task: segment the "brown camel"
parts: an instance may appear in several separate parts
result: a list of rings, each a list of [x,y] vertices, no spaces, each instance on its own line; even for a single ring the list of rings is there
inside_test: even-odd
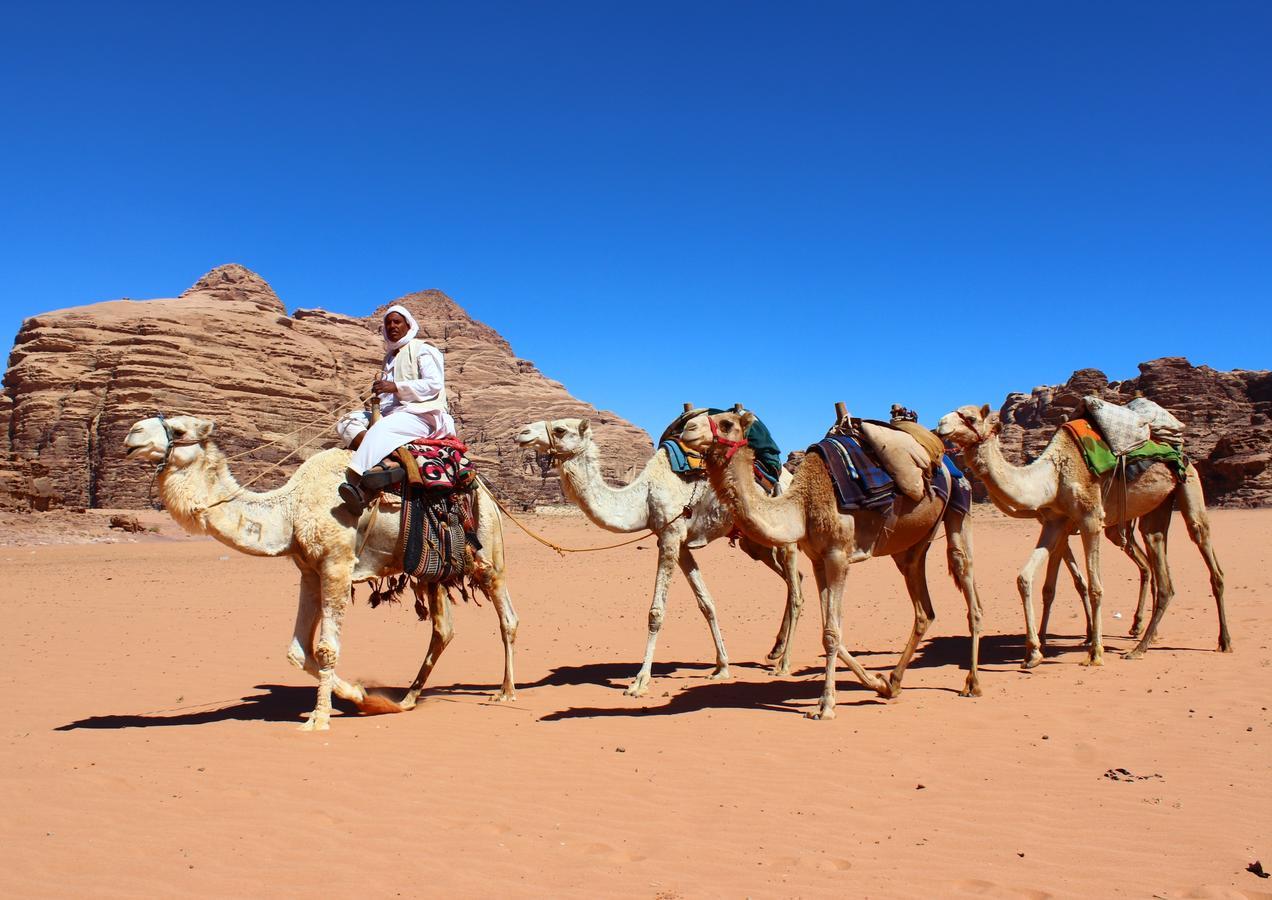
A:
[[[1138,518],[1152,577],[1153,613],[1137,645],[1123,656],[1130,659],[1141,657],[1154,638],[1174,593],[1167,562],[1167,536],[1172,508],[1178,502],[1191,539],[1197,544],[1208,568],[1219,617],[1219,652],[1232,651],[1223,600],[1223,574],[1211,545],[1209,523],[1199,475],[1190,464],[1181,483],[1164,463],[1156,463],[1124,487],[1104,483],[1090,472],[1077,441],[1061,427],[1039,457],[1027,466],[1015,466],[1004,458],[999,440],[1000,418],[986,406],[963,406],[941,418],[936,433],[960,447],[965,461],[985,484],[993,503],[1009,513],[1032,513],[1042,519],[1043,527],[1035,549],[1017,579],[1024,608],[1027,646],[1024,667],[1029,669],[1042,661],[1041,643],[1034,624],[1031,587],[1038,568],[1075,529],[1080,534],[1085,553],[1091,611],[1091,639],[1087,664],[1100,665],[1103,660],[1101,611],[1102,591],[1099,558],[1099,532],[1105,528],[1119,545],[1120,526],[1128,526]]]
[[[697,416],[686,425],[681,436],[685,444],[703,454],[711,484],[745,535],[763,546],[777,547],[796,542],[813,563],[821,603],[826,664],[824,687],[819,707],[810,718],[830,719],[835,715],[836,691],[835,678],[836,660],[841,658],[862,683],[887,699],[899,695],[903,674],[935,614],[926,582],[925,559],[941,522],[946,524],[948,569],[967,600],[971,645],[970,669],[962,696],[979,696],[978,656],[981,610],[973,579],[970,521],[931,493],[917,502],[898,495],[889,514],[864,509],[846,513],[839,512],[829,475],[821,458],[810,453],[799,467],[789,488],[776,498],[766,495],[751,477],[754,453],[743,438],[755,417],[748,411]],[[914,623],[909,640],[889,678],[867,672],[842,646],[841,617],[844,585],[850,564],[890,555],[903,575],[914,610]]]

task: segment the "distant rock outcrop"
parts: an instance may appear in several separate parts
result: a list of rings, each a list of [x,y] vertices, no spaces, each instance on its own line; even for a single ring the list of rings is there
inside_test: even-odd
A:
[[[335,443],[332,425],[339,414],[355,407],[380,367],[379,313],[362,319],[302,308],[291,314],[264,279],[238,264],[214,268],[176,299],[117,300],[40,314],[25,320],[11,353],[0,400],[0,507],[140,507],[147,504],[151,467],[124,459],[123,438],[134,421],[159,411],[200,415],[217,420],[217,444],[229,455],[258,450],[231,463],[241,482],[280,464],[252,487],[262,490],[282,483],[300,460]],[[522,507],[563,502],[555,471],[510,440],[524,422],[545,418],[591,416],[610,481],[628,481],[653,450],[649,436],[634,425],[572,397],[563,385],[542,375],[531,362],[516,357],[508,343],[493,329],[474,320],[440,291],[423,291],[393,301],[409,308],[420,323],[421,336],[445,352],[449,398],[462,437],[469,443],[484,475],[501,496]]]
[[[1064,385],[1036,387],[1031,393],[1009,394],[1001,409],[1003,423],[1002,442],[1006,457],[1020,464],[1033,458],[1046,446],[1055,429],[1079,411],[1083,397],[1091,394],[1121,405],[1141,394],[1172,411],[1186,426],[1185,450],[1197,467],[1211,505],[1259,506],[1272,504],[1272,372],[1237,370],[1223,373],[1205,366],[1194,366],[1182,357],[1166,357],[1139,364],[1140,376],[1113,383],[1099,369],[1078,369]]]

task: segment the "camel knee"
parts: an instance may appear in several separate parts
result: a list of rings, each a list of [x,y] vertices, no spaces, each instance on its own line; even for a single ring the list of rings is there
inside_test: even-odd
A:
[[[648,626],[650,634],[657,634],[660,630],[662,626],[664,618],[664,611],[660,608],[651,608],[648,615]]]
[[[947,556],[947,560],[950,573],[955,579],[960,580],[966,578],[969,573],[969,561],[966,552],[960,548],[950,547]]]
[[[314,656],[320,668],[325,669],[333,669],[337,663],[340,651],[339,642],[329,638],[321,638],[315,648]]]
[[[1026,599],[1030,597],[1032,592],[1032,578],[1027,574],[1023,572],[1017,576],[1016,582],[1018,591],[1022,598]]]
[[[929,614],[925,612],[916,616],[915,621],[915,631],[921,637],[928,629],[935,618],[935,613]]]
[[[297,668],[304,670],[306,662],[306,655],[304,650],[299,641],[294,637],[287,649],[286,656],[288,661]]]
[[[834,631],[830,629],[826,629],[823,633],[823,648],[828,655],[833,655],[838,651],[839,635]]]

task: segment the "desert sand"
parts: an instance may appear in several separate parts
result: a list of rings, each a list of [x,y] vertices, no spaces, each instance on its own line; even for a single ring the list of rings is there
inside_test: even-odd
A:
[[[1034,672],[1020,672],[1021,616],[1014,580],[1036,528],[977,508],[975,569],[986,612],[981,699],[959,699],[967,650],[965,610],[937,552],[928,561],[937,617],[896,701],[882,702],[843,672],[837,720],[806,721],[820,693],[820,621],[810,577],[791,677],[772,678],[761,665],[782,613],[780,580],[721,541],[700,553],[734,667],[731,681],[706,682],[712,656],[708,632],[682,579],[673,585],[649,697],[629,699],[621,691],[640,664],[653,563],[653,539],[611,552],[560,557],[508,526],[509,580],[522,622],[517,645],[518,702],[503,706],[486,701],[502,670],[496,620],[489,605],[458,607],[455,638],[415,712],[365,717],[346,705],[325,734],[296,731],[314,700],[314,681],[286,663],[298,573],[287,560],[245,558],[209,539],[182,536],[161,512],[141,515],[160,531],[133,536],[105,530],[103,513],[10,516],[0,522],[0,569],[5,617],[2,670],[12,706],[4,718],[0,775],[0,895],[31,897],[244,896],[881,897],[1272,897],[1272,882],[1245,871],[1256,858],[1272,869],[1272,670],[1268,632],[1272,511],[1215,511],[1214,542],[1226,572],[1234,655],[1215,654],[1217,627],[1204,569],[1177,516],[1170,541],[1178,594],[1156,649],[1134,663],[1110,653],[1104,669],[1082,667],[1080,612],[1071,586],[1062,581],[1053,654]],[[342,675],[404,686],[416,671],[430,630],[406,605],[369,610],[364,587],[345,624]],[[853,568],[845,611],[845,642],[871,669],[891,666],[909,628],[910,610],[893,564],[880,560]],[[1106,632],[1110,649],[1124,649],[1135,596],[1135,570],[1106,543]],[[533,524],[563,544],[586,547],[615,540],[577,517],[540,517]]]

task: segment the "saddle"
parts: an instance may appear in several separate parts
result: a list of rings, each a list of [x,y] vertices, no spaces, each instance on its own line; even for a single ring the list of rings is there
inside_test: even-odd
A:
[[[894,483],[896,490],[916,503],[927,494],[932,475],[944,457],[944,449],[936,435],[930,435],[939,450],[924,445],[911,430],[927,431],[913,422],[894,423],[844,416],[827,433],[827,437],[848,437],[868,449]],[[899,425],[912,426],[903,428]]]

